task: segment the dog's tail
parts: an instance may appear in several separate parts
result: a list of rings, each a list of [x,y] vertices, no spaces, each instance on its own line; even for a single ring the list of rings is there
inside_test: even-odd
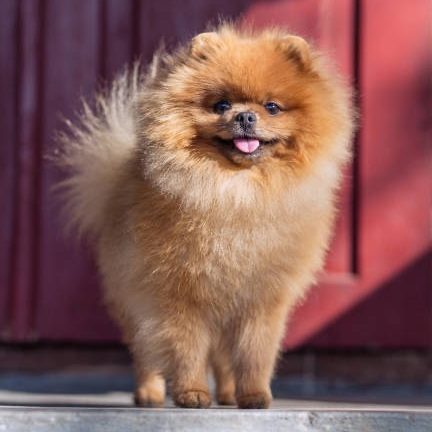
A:
[[[85,102],[76,122],[65,121],[68,127],[66,132],[59,134],[59,146],[53,159],[56,164],[67,171],[67,177],[58,184],[56,188],[64,202],[63,208],[65,216],[67,230],[74,229],[80,234],[87,236],[97,237],[102,227],[106,208],[114,187],[124,165],[132,153],[136,145],[135,116],[135,109],[136,97],[142,84],[143,77],[137,64],[132,70],[125,72],[115,80],[109,90],[101,93],[97,97],[93,109]]]

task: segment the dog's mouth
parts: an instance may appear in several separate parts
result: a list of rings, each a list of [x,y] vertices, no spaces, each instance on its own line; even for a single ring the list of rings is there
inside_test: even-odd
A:
[[[254,136],[244,135],[246,136],[236,136],[231,139],[223,139],[219,137],[215,137],[215,141],[219,144],[223,145],[225,149],[229,149],[241,154],[246,155],[253,155],[258,154],[262,146],[274,144],[276,141],[275,139],[271,140],[264,140],[260,137]]]

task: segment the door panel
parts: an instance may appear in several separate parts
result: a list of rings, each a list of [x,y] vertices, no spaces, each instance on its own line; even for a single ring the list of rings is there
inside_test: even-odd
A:
[[[358,255],[358,275],[346,286],[330,283],[320,284],[294,318],[286,340],[287,347],[309,344],[318,346],[428,347],[431,343],[431,291],[432,285],[430,208],[432,192],[430,129],[431,125],[431,42],[429,4],[428,0],[413,2],[407,0],[394,2],[361,1],[359,56],[359,83],[361,122],[358,143],[358,178],[357,229],[359,234]],[[331,326],[326,334],[325,326]]]

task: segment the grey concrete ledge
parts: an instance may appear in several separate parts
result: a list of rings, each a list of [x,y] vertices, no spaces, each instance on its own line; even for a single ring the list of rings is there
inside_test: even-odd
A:
[[[259,432],[263,431],[280,432],[346,432],[355,431],[428,432],[432,431],[432,411],[362,411],[342,410],[338,411],[320,410],[283,410],[273,409],[260,411],[256,410],[221,409],[199,410],[161,409],[111,408],[49,408],[27,407],[0,407],[0,431],[9,432],[120,432],[166,432],[196,432],[200,431],[211,432]]]

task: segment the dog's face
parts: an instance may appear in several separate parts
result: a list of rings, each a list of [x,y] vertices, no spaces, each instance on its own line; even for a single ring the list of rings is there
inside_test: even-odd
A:
[[[271,39],[243,39],[225,38],[215,33],[208,33],[197,36],[192,45],[192,58],[198,58],[194,80],[203,83],[203,88],[196,96],[196,103],[190,105],[190,114],[196,126],[197,138],[197,146],[207,144],[209,153],[217,151],[230,161],[241,166],[248,166],[273,158],[282,158],[295,147],[296,128],[300,126],[306,109],[308,80],[313,77],[306,72],[309,65],[309,49],[305,41],[297,37],[282,38],[276,41]]]
[[[181,62],[175,63],[161,81],[160,93],[164,96],[166,103],[159,116],[170,121],[164,126],[178,132],[170,135],[174,147],[189,148],[196,158],[211,158],[228,168],[248,168],[257,164],[266,165],[282,162],[286,165],[302,165],[312,158],[319,144],[317,137],[323,142],[337,129],[339,123],[337,101],[325,78],[321,77],[308,45],[302,38],[275,32],[262,33],[257,36],[240,34],[229,28],[195,36]]]

